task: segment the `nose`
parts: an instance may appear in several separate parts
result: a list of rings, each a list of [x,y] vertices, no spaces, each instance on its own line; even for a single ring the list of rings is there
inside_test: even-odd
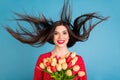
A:
[[[59,34],[59,39],[62,39],[63,37],[63,35],[61,34]]]

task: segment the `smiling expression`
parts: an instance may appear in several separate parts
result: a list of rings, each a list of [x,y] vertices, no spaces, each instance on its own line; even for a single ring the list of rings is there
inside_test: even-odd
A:
[[[56,46],[63,47],[67,47],[67,44],[69,40],[69,35],[68,31],[65,26],[61,25],[59,26],[57,26],[54,32],[53,40]]]

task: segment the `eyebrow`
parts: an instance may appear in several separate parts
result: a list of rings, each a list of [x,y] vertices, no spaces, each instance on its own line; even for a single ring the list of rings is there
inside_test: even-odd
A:
[[[67,30],[63,30],[62,32],[69,32]],[[57,32],[59,31],[55,31],[53,32]]]

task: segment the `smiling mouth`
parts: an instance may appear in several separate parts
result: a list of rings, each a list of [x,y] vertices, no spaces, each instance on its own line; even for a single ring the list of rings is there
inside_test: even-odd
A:
[[[58,40],[57,43],[62,44],[66,41],[64,40]]]

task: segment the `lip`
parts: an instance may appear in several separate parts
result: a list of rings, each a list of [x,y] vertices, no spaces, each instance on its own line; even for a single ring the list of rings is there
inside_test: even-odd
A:
[[[58,44],[62,44],[66,41],[64,40],[58,40],[57,42]]]

